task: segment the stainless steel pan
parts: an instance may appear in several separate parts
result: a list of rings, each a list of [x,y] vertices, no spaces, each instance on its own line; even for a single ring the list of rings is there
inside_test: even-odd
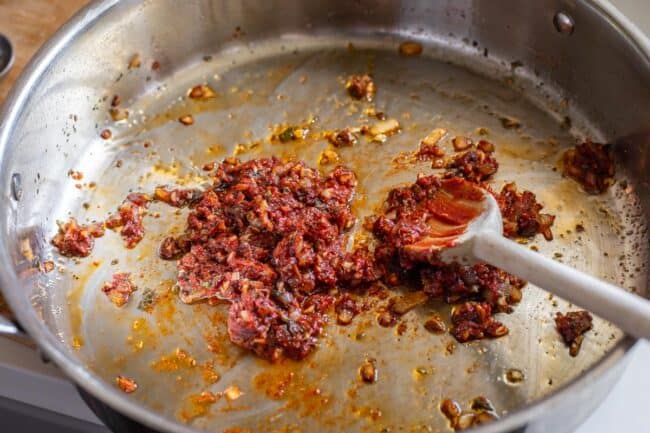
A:
[[[314,165],[326,142],[316,140],[292,146],[265,143],[272,124],[305,122],[312,114],[322,129],[348,126],[366,119],[360,104],[350,104],[341,83],[348,74],[372,71],[378,86],[376,109],[400,120],[403,132],[381,145],[365,145],[339,151],[342,162],[356,170],[362,190],[354,206],[359,217],[370,213],[391,186],[413,179],[426,165],[396,171],[390,161],[398,152],[414,150],[420,139],[435,127],[447,127],[449,135],[474,134],[477,127],[487,128],[501,166],[494,186],[511,179],[536,193],[549,212],[556,214],[556,240],[531,242],[542,252],[645,295],[648,285],[649,164],[647,128],[650,117],[650,67],[647,40],[606,2],[545,0],[526,2],[478,1],[237,2],[225,1],[106,1],[91,4],[74,18],[36,55],[7,100],[0,125],[0,181],[4,206],[0,214],[0,281],[4,294],[22,326],[45,353],[77,383],[111,427],[143,425],[158,431],[222,431],[235,427],[259,431],[440,431],[449,428],[437,405],[447,396],[465,402],[481,394],[491,399],[502,418],[476,431],[571,431],[597,406],[621,373],[632,340],[599,319],[577,358],[571,358],[553,328],[552,314],[572,307],[534,287],[525,288],[524,299],[513,314],[500,317],[512,330],[507,338],[453,346],[452,337],[427,334],[420,325],[429,310],[449,313],[444,305],[429,305],[409,313],[404,335],[376,326],[372,315],[358,318],[351,327],[329,326],[318,350],[306,362],[269,365],[230,345],[224,332],[222,307],[182,305],[173,294],[174,264],[160,262],[155,250],[164,233],[182,231],[184,215],[153,207],[161,216],[146,219],[147,237],[136,249],[127,251],[113,232],[100,239],[92,257],[75,262],[58,258],[49,243],[58,221],[72,215],[81,220],[103,219],[130,190],[149,191],[159,184],[201,185],[203,163],[237,153],[242,158],[271,154],[300,158]],[[619,182],[604,196],[588,197],[555,170],[562,151],[584,137],[616,143]],[[137,299],[120,311],[107,302],[98,287],[116,271],[132,271],[139,285],[165,293],[150,315],[137,309]],[[192,404],[192,396],[204,390],[221,391],[234,384],[244,392],[236,401],[221,400],[203,410]],[[359,383],[357,369],[368,356],[377,359],[381,379],[369,387]],[[184,98],[189,87],[207,81],[217,92],[217,98],[200,104]],[[116,124],[107,113],[113,94],[119,94],[130,117]],[[396,50],[404,40],[418,41],[424,48],[421,56],[403,59]],[[117,374],[136,378],[140,389],[127,396],[113,385]],[[269,396],[289,372],[294,376],[282,397]],[[523,128],[504,130],[499,119],[504,116],[519,118]],[[60,269],[44,274],[34,265],[53,258]],[[524,372],[525,381],[515,384],[505,379],[512,368]],[[173,358],[180,347],[196,361],[196,367]],[[187,128],[175,119],[191,112],[196,122]],[[142,59],[139,69],[126,67],[135,53]],[[70,169],[85,173],[82,182],[69,179]],[[2,332],[16,332],[10,322],[2,321]],[[105,127],[113,131],[110,141],[99,137]],[[127,418],[108,416],[107,407]],[[583,224],[585,233],[576,233],[575,224]]]

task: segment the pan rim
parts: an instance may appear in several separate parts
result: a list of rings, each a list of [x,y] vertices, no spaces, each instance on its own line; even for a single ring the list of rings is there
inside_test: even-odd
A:
[[[75,384],[122,414],[151,428],[169,432],[195,433],[201,431],[161,415],[142,403],[132,399],[102,380],[67,352],[38,316],[26,297],[22,297],[15,291],[7,288],[19,286],[16,276],[12,270],[13,266],[8,249],[2,248],[0,254],[0,288],[13,312],[17,312],[19,322],[48,358],[52,360]],[[80,10],[45,43],[26,66],[0,109],[0,159],[4,155],[17,120],[23,110],[31,89],[47,70],[52,61],[64,50],[70,41],[83,33],[112,8],[123,2],[116,0],[95,0]],[[590,368],[548,395],[523,406],[496,422],[473,429],[478,433],[490,433],[515,429],[524,425],[530,420],[552,408],[562,404],[569,394],[587,388],[589,384],[626,360],[635,340],[626,336]],[[582,0],[581,4],[594,9],[622,34],[645,62],[650,63],[650,43],[646,36],[607,0]],[[4,217],[0,214],[0,222],[5,225]]]

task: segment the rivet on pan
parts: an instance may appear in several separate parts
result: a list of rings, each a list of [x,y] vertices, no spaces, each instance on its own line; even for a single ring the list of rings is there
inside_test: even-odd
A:
[[[23,191],[21,174],[17,173],[13,173],[11,179],[11,190],[13,198],[17,201],[21,200]]]
[[[558,32],[565,35],[570,35],[574,32],[575,24],[573,18],[569,15],[563,12],[559,12],[554,15],[553,22],[555,27]]]
[[[48,355],[46,355],[43,351],[39,349],[38,352],[40,356],[42,362],[46,364],[49,364],[51,361]]]

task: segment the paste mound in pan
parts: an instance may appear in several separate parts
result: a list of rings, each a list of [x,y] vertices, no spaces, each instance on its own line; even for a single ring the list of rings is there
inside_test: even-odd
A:
[[[187,246],[187,251],[178,262],[178,279],[181,301],[189,303],[204,299],[217,299],[229,301],[228,330],[231,341],[265,358],[275,360],[282,356],[301,359],[311,351],[326,320],[324,315],[335,300],[330,292],[337,288],[352,288],[360,284],[376,281],[381,275],[368,250],[346,251],[346,232],[355,222],[350,206],[356,183],[355,174],[343,167],[337,167],[326,178],[300,162],[283,162],[274,158],[247,161],[227,160],[218,165],[212,176],[214,183],[197,201],[187,220],[187,228],[181,239],[174,242]]]

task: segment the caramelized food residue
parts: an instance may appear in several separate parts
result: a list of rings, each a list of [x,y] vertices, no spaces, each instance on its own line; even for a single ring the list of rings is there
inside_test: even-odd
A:
[[[461,431],[493,421],[499,418],[493,406],[489,400],[484,397],[480,396],[472,400],[469,410],[464,411],[459,403],[450,399],[443,400],[440,405],[440,409],[443,415],[448,419],[450,427],[455,431]]]
[[[435,314],[427,319],[424,323],[424,326],[426,330],[435,334],[440,334],[446,332],[447,328],[445,323],[439,315]]]
[[[170,190],[165,186],[157,186],[155,189],[153,198],[158,201],[160,201],[174,207],[182,208],[194,203],[198,200],[201,194],[201,191],[197,189],[174,189]]]
[[[232,385],[225,389],[223,393],[224,395],[228,401],[233,401],[239,399],[243,394],[239,387],[235,385]]]
[[[378,371],[376,366],[376,362],[373,358],[365,361],[362,365],[359,370],[359,374],[363,382],[371,384],[376,382],[378,378]]]
[[[127,303],[132,292],[136,290],[130,279],[130,273],[117,273],[112,276],[112,281],[104,283],[102,290],[107,296],[112,303],[118,307],[121,307]]]
[[[178,121],[182,124],[186,126],[189,126],[193,124],[194,122],[193,116],[189,114],[179,117]]]
[[[87,257],[91,252],[94,245],[94,238],[100,237],[104,235],[104,231],[101,224],[79,225],[75,219],[71,218],[67,223],[58,223],[59,229],[57,235],[53,238],[52,243],[59,251],[61,255],[71,257]]]
[[[208,414],[210,407],[220,399],[221,395],[219,392],[215,394],[209,391],[205,391],[198,394],[195,394],[188,396],[186,402],[179,415],[180,419],[185,422],[189,422],[197,418],[202,417]]]
[[[178,348],[172,354],[163,356],[159,360],[155,361],[150,365],[152,369],[159,372],[174,372],[183,369],[190,369],[195,368],[197,364],[195,359],[190,356],[185,350]]]
[[[55,269],[55,265],[53,261],[44,261],[42,264],[42,271],[46,273],[48,273]]]
[[[585,191],[591,194],[599,194],[605,192],[609,186],[614,183],[615,168],[612,147],[608,144],[593,143],[589,140],[565,152],[562,158],[564,175],[572,178],[582,185]]]
[[[470,138],[462,136],[457,136],[453,138],[452,143],[453,146],[455,151],[463,151],[468,149],[473,146],[473,142]]]
[[[115,107],[111,107],[113,108],[110,108],[109,113],[113,121],[117,122],[119,121],[126,120],[129,116],[129,111],[125,109]]]
[[[335,302],[335,311],[338,324],[343,325],[349,325],[357,314],[359,314],[361,307],[357,301],[349,294],[346,293],[339,297]]]
[[[79,171],[75,171],[71,169],[71,170],[68,171],[68,176],[71,178],[75,180],[82,180],[83,178],[83,173]]]
[[[263,391],[269,398],[277,400],[283,398],[293,381],[295,376],[295,373],[291,371],[276,371],[271,372],[266,372],[260,373],[254,377],[253,382],[256,389]]]
[[[518,129],[522,127],[521,123],[518,119],[508,116],[502,116],[499,120],[504,128],[509,129]]]
[[[117,386],[124,392],[127,393],[132,393],[137,390],[138,386],[136,382],[132,379],[128,378],[124,376],[117,376],[116,381]]]
[[[482,182],[490,178],[497,170],[499,165],[497,161],[493,156],[491,152],[486,152],[478,149],[468,151],[455,157],[447,164],[447,168],[452,169],[452,173],[462,177],[469,181],[476,182]]]
[[[419,43],[411,41],[404,41],[399,46],[398,51],[401,56],[407,57],[411,57],[418,56],[422,53],[423,49],[422,45]]]
[[[570,355],[573,357],[577,356],[579,352],[586,332],[592,329],[593,318],[589,312],[583,310],[581,311],[575,311],[564,314],[558,312],[555,319],[556,327],[564,342],[570,349]]]
[[[348,79],[345,86],[349,95],[354,98],[359,100],[364,99],[370,102],[373,100],[376,92],[375,84],[372,78],[368,75],[351,75]]]
[[[420,143],[420,147],[415,155],[416,159],[421,161],[432,160],[436,160],[441,158],[445,155],[445,151],[436,144],[428,144],[424,140]]]
[[[189,98],[196,100],[207,100],[215,97],[216,95],[214,91],[206,84],[201,84],[203,85],[198,85],[191,88],[188,94]]]
[[[488,303],[470,302],[466,302],[452,309],[452,315],[451,319],[454,326],[451,332],[458,341],[465,342],[486,337],[498,338],[507,334],[508,330],[504,325],[494,319],[491,315],[492,306]]]
[[[220,378],[219,374],[215,371],[213,362],[209,361],[200,366],[201,368],[201,374],[204,381],[208,384],[212,384],[217,382]]]
[[[128,69],[130,69],[139,68],[141,65],[141,59],[139,54],[134,54],[131,58],[128,64]]]
[[[126,248],[133,248],[141,241],[144,236],[145,232],[143,224],[143,219],[147,208],[151,199],[149,196],[142,194],[129,194],[123,204],[118,207],[118,213],[110,216],[106,219],[105,224],[107,228],[112,229],[121,228],[120,234],[124,240]]]
[[[318,164],[321,165],[329,165],[333,164],[338,163],[340,159],[339,155],[335,152],[331,150],[327,149],[326,149],[320,153],[318,160]]]
[[[379,142],[384,142],[388,136],[398,133],[400,129],[400,125],[397,119],[390,118],[390,119],[381,120],[377,123],[373,125],[368,129],[362,129],[362,133],[369,135],[371,140]]]
[[[497,197],[497,201],[502,215],[504,235],[508,237],[524,237],[529,238],[541,233],[548,242],[554,238],[550,228],[556,218],[553,215],[540,213],[544,206],[537,202],[535,194],[529,191],[518,192],[516,184],[513,182],[505,185]]]
[[[342,130],[335,133],[330,133],[326,135],[329,142],[336,147],[347,147],[352,146],[357,143],[358,137],[349,129],[347,128]]]

